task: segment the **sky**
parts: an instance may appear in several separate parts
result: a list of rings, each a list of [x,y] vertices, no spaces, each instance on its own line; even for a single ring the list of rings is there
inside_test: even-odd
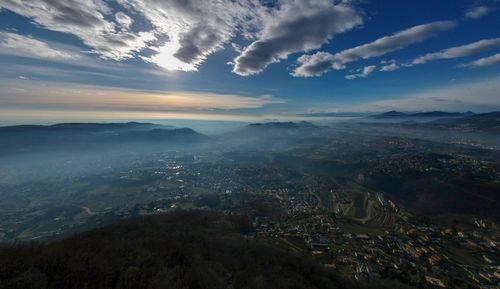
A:
[[[252,121],[262,119],[293,119],[302,114],[333,112],[427,111],[432,110],[485,112],[500,109],[500,0],[427,0],[411,1],[387,0],[77,0],[0,0],[0,124],[77,120],[182,119],[236,121]]]

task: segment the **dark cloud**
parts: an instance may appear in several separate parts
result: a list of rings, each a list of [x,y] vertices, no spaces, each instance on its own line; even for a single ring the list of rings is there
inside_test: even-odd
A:
[[[205,52],[222,47],[222,44],[225,43],[225,40],[221,38],[216,29],[206,28],[208,27],[199,26],[201,27],[195,27],[187,33],[183,35],[179,42],[180,43],[180,47],[174,55],[176,57],[182,61],[188,63],[196,62],[196,61],[205,57]]]

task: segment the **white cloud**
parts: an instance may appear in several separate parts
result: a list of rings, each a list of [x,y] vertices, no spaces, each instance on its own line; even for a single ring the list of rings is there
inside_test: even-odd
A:
[[[414,59],[411,64],[415,65],[420,64],[424,64],[433,60],[458,58],[475,54],[494,48],[500,47],[500,38],[496,38],[492,39],[486,39],[482,40],[472,43],[464,45],[453,47],[436,52],[427,54],[423,56]]]
[[[401,66],[396,63],[389,63],[391,64],[387,64],[381,67],[380,71],[384,72],[395,71],[399,69],[400,69]]]
[[[32,19],[35,23],[44,28],[77,36],[99,56],[106,59],[121,60],[134,57],[135,54],[145,48],[147,44],[156,39],[153,33],[149,32],[138,32],[136,33],[117,29],[119,25],[106,19],[112,12],[112,8],[107,5],[103,0],[32,0],[28,1],[2,0],[0,3],[0,8],[10,10],[18,14]]]
[[[465,13],[465,17],[471,19],[477,19],[481,18],[486,15],[493,11],[492,10],[492,9],[486,6],[479,6],[469,10]]]
[[[385,72],[396,71],[403,67],[412,67],[416,65],[421,65],[432,61],[444,59],[451,59],[469,56],[475,54],[483,52],[490,49],[499,48],[500,46],[500,38],[496,38],[492,39],[484,39],[468,44],[449,48],[436,52],[429,53],[416,58],[409,62],[399,63],[394,60],[389,61],[379,70]],[[459,65],[458,67],[465,67],[474,68],[498,64],[498,54],[488,57],[482,58],[466,64]]]
[[[48,59],[58,61],[76,60],[81,58],[80,54],[71,51],[56,47],[55,45],[50,45],[46,42],[29,37],[9,32],[0,32],[0,54],[17,56],[40,59]]]
[[[500,53],[497,53],[497,54],[487,57],[481,58],[479,59],[466,64],[459,65],[459,67],[474,68],[482,67],[487,66],[495,65],[496,64],[500,64]]]
[[[124,13],[120,11],[115,14],[115,19],[118,24],[124,29],[129,29],[132,24],[133,24],[134,20],[130,17]]]
[[[335,54],[325,52],[321,52],[311,55],[303,55],[298,60],[299,66],[293,71],[292,75],[298,77],[303,77],[318,76],[332,69],[345,69],[345,64],[363,59],[367,59],[379,56],[398,50],[402,49],[410,45],[423,41],[439,32],[451,29],[456,26],[456,22],[450,21],[439,21],[416,26],[410,28],[396,33],[390,36],[383,37],[369,43],[345,50]]]
[[[371,65],[369,66],[365,66],[359,73],[355,74],[351,74],[346,76],[346,79],[351,80],[353,80],[357,78],[365,78],[367,77],[375,71],[377,67],[376,65]]]
[[[263,30],[256,41],[252,43],[234,60],[235,64],[233,72],[240,75],[249,75],[261,73],[269,64],[285,59],[292,53],[311,50],[319,48],[335,35],[352,29],[362,23],[362,18],[354,8],[345,3],[334,4],[331,0],[292,0],[288,1],[279,1],[279,9],[266,19]]]

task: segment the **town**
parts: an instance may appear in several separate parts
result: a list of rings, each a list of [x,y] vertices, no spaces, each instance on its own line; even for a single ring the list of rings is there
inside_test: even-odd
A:
[[[173,210],[210,210],[227,214],[244,215],[252,220],[255,232],[247,237],[264,239],[299,253],[311,256],[326,267],[359,280],[396,279],[411,285],[426,284],[427,288],[497,288],[500,281],[499,253],[500,239],[498,224],[488,219],[462,217],[444,224],[412,213],[401,203],[382,191],[375,191],[363,186],[375,175],[381,173],[392,175],[403,174],[407,170],[416,170],[422,174],[434,171],[455,173],[465,169],[486,178],[499,179],[498,172],[487,163],[463,156],[455,158],[414,158],[380,160],[367,171],[360,171],[350,179],[308,174],[273,164],[233,162],[220,154],[201,154],[193,155],[163,153],[129,160],[125,170],[104,169],[93,175],[85,175],[56,182],[57,186],[36,183],[10,187],[21,191],[23,195],[9,201],[13,206],[3,211],[1,216],[0,235],[3,241],[57,239],[82,230],[128,218],[146,215],[167,213]],[[48,189],[55,191],[51,198],[36,193]]]

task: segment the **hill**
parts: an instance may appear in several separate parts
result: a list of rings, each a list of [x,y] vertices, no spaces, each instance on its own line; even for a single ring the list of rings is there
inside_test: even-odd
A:
[[[241,149],[242,147],[249,148],[275,148],[279,147],[284,148],[289,147],[290,144],[299,140],[310,139],[320,136],[320,132],[323,132],[324,127],[318,126],[312,123],[305,121],[299,122],[275,122],[255,123],[249,124],[238,129],[231,131],[219,136],[219,140],[227,145],[229,145]]]
[[[46,150],[73,151],[76,149],[82,149],[86,150],[93,149],[111,148],[117,144],[121,147],[133,146],[139,144],[161,145],[165,144],[194,143],[208,139],[207,137],[191,129],[185,128],[178,128],[148,123],[128,122],[130,123],[66,123],[44,126],[46,125],[27,125],[0,127],[0,154],[24,153],[29,152]]]
[[[389,288],[372,282],[369,286],[346,279],[317,263],[311,258],[284,248],[279,241],[273,242],[250,238],[246,235],[252,232],[251,222],[244,216],[224,216],[204,211],[180,211],[172,213],[130,220],[78,235],[63,241],[46,244],[22,244],[0,247],[0,289],[31,288],[129,288],[133,289],[150,288],[185,288],[196,289],[251,288],[260,289],[271,288],[275,289],[286,288],[346,288]]]

